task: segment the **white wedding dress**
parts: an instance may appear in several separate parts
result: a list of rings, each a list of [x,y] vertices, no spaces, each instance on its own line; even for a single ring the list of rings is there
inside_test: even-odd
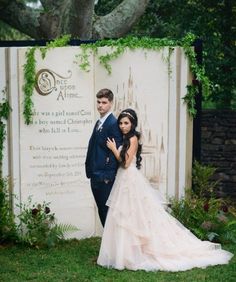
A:
[[[117,176],[107,203],[109,209],[103,233],[101,246],[97,263],[102,266],[121,270],[124,269],[154,271],[182,271],[197,267],[204,268],[211,265],[223,264],[227,264],[233,255],[229,252],[222,250],[220,245],[206,241],[201,241],[166,211],[161,200],[143,175],[136,167],[134,159],[132,163],[127,169],[118,168]]]

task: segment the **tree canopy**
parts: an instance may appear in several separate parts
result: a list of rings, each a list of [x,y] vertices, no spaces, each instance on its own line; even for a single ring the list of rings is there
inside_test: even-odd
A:
[[[203,46],[203,59],[207,74],[212,82],[212,94],[205,105],[208,107],[231,108],[236,108],[236,54],[235,50],[236,42],[236,1],[230,0],[223,0],[219,1],[211,0],[183,0],[179,1],[173,0],[154,0],[149,2],[145,11],[135,26],[131,29],[130,33],[134,35],[156,37],[160,38],[181,39],[189,32],[194,33],[198,38],[202,40]],[[100,0],[96,8],[97,13],[103,15],[112,10],[122,0]]]
[[[213,85],[213,91],[209,101],[220,107],[229,108],[236,108],[236,57],[235,53],[236,23],[236,2],[232,0],[222,0],[218,1],[212,0],[118,0],[49,0],[0,0],[0,39],[25,39],[29,38],[40,39],[52,39],[64,34],[71,34],[72,38],[85,39],[120,38],[128,34],[162,38],[179,39],[184,37],[190,31],[203,41],[204,61],[207,73]]]

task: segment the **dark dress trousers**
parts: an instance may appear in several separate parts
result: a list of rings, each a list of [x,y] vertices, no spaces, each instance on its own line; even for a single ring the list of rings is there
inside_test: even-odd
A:
[[[98,209],[99,216],[102,224],[104,226],[108,208],[106,205],[106,202],[108,198],[113,185],[118,167],[118,162],[109,148],[107,148],[106,143],[108,136],[110,139],[114,138],[118,148],[122,143],[122,135],[118,126],[117,121],[113,114],[110,114],[105,121],[100,129],[96,130],[97,124],[96,122],[93,132],[89,141],[88,148],[85,165],[86,171],[86,176],[90,179],[92,192],[96,202]]]

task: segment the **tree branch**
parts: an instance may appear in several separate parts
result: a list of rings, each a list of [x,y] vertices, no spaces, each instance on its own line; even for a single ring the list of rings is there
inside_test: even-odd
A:
[[[52,39],[64,34],[70,34],[74,37],[82,39],[101,38],[115,38],[125,35],[144,12],[150,0],[125,0],[110,13],[108,15],[101,17],[96,17],[93,24],[94,16],[94,0],[40,0],[44,10],[40,11],[26,6],[23,1],[15,0],[0,0],[0,19],[11,26],[28,35],[36,39],[46,38],[47,39]]]
[[[65,11],[65,17],[62,17],[61,25],[64,27],[64,31],[71,34],[75,37],[79,37],[81,39],[90,39],[92,35],[92,23],[94,11],[94,0],[71,0],[71,5],[67,7],[69,8]],[[63,19],[67,19],[66,22]],[[66,31],[65,29],[66,26]]]
[[[125,35],[131,28],[145,11],[146,8],[150,0],[124,0],[121,4],[116,7],[113,11],[105,16],[97,17],[93,25],[93,38],[116,38]]]
[[[10,1],[7,6],[0,10],[0,19],[14,28],[34,38],[38,38],[39,37],[38,30],[39,26],[39,22],[38,20],[40,15],[39,11],[36,10],[26,6],[24,3],[14,0],[16,1]],[[7,1],[0,1],[0,7],[1,9],[3,3]]]
[[[43,14],[40,21],[41,25],[41,29],[43,32],[42,36],[48,38],[54,38],[62,34],[70,34],[74,37],[77,37],[81,39],[90,39],[92,35],[92,22],[94,10],[94,0],[69,0],[71,1],[63,0],[57,0],[50,8],[48,12]],[[41,2],[46,2],[45,0]]]

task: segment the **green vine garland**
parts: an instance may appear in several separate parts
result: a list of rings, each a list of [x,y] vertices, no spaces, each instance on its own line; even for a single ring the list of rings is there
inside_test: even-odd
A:
[[[168,63],[174,47],[179,46],[183,48],[186,56],[189,60],[190,69],[194,77],[195,83],[186,86],[187,90],[187,93],[183,99],[187,106],[189,115],[193,117],[196,115],[195,102],[195,96],[201,83],[204,97],[210,95],[211,84],[207,76],[206,77],[204,66],[199,65],[196,60],[196,55],[193,49],[192,44],[196,38],[194,34],[189,33],[181,40],[175,40],[144,37],[140,38],[136,37],[127,37],[114,40],[113,39],[96,41],[95,43],[81,44],[82,53],[76,56],[81,69],[85,71],[89,71],[90,64],[89,63],[89,56],[91,53],[98,54],[98,48],[106,46],[111,47],[111,51],[98,57],[99,61],[105,68],[110,75],[112,70],[111,67],[110,62],[123,54],[126,49],[134,50],[139,48],[144,49],[158,51],[165,47],[169,47],[169,53],[168,58],[165,58]],[[66,46],[70,39],[70,35],[66,35],[50,42],[44,47],[34,47],[27,50],[26,57],[26,62],[24,66],[24,77],[25,83],[23,87],[24,95],[24,109],[23,114],[25,119],[25,123],[28,124],[32,123],[33,119],[33,105],[32,96],[35,83],[36,68],[35,53],[36,50],[40,50],[42,58],[44,59],[48,50],[52,48]],[[169,73],[172,70],[168,69]]]
[[[89,51],[97,54],[98,48],[106,46],[111,48],[112,51],[110,53],[106,53],[106,55],[102,55],[98,57],[100,64],[102,64],[110,75],[111,73],[111,67],[109,62],[117,58],[124,53],[126,49],[134,50],[139,48],[140,49],[146,49],[158,51],[165,47],[177,46],[176,45],[175,41],[164,38],[164,39],[144,37],[140,38],[134,37],[127,37],[121,38],[115,40],[111,39],[107,40],[101,40],[94,43],[85,44],[81,44],[80,46],[82,50],[82,54],[76,56],[80,62],[79,67],[85,71],[89,71],[89,60],[88,62],[89,55]]]
[[[27,125],[31,124],[33,121],[33,113],[34,115],[33,107],[34,105],[32,99],[33,92],[36,81],[36,65],[35,54],[36,50],[40,50],[41,54],[43,60],[46,56],[47,51],[53,48],[58,47],[62,47],[67,46],[69,41],[71,37],[70,35],[65,35],[61,37],[48,43],[45,47],[33,47],[28,49],[26,53],[26,62],[23,67],[24,69],[24,82],[25,82],[23,86],[24,98],[24,107],[23,114],[25,121]]]
[[[211,84],[207,76],[206,77],[204,66],[199,65],[196,60],[196,55],[192,46],[192,45],[196,38],[197,37],[189,32],[182,40],[175,40],[144,37],[140,38],[134,37],[130,37],[122,38],[114,40],[104,40],[98,41],[94,43],[85,44],[81,44],[82,53],[76,56],[79,61],[79,67],[85,71],[89,71],[89,67],[90,67],[88,59],[91,52],[97,55],[98,48],[106,46],[111,47],[111,52],[104,55],[98,57],[100,64],[103,65],[110,75],[112,70],[109,62],[117,58],[124,53],[126,49],[134,50],[139,48],[142,49],[147,49],[151,50],[158,51],[165,47],[169,47],[169,53],[168,58],[164,58],[168,63],[174,47],[178,46],[183,48],[186,56],[189,60],[190,69],[194,77],[195,84],[187,85],[187,93],[183,99],[187,106],[189,115],[193,117],[196,115],[195,102],[195,95],[198,91],[199,83],[201,83],[203,94],[206,98],[210,94]],[[168,69],[169,73],[172,70]]]
[[[6,138],[6,126],[5,121],[7,121],[9,117],[11,110],[11,108],[7,99],[5,98],[4,97],[2,101],[0,104],[0,180],[2,177],[2,166],[3,158],[4,142]],[[6,98],[6,89],[2,90],[3,97],[5,96]]]
[[[23,115],[25,119],[25,123],[28,124],[32,123],[33,111],[33,104],[32,97],[33,91],[35,84],[35,80],[36,64],[35,55],[36,47],[33,47],[26,52],[26,62],[24,65],[24,78],[25,84],[23,85],[24,97],[24,106]]]

